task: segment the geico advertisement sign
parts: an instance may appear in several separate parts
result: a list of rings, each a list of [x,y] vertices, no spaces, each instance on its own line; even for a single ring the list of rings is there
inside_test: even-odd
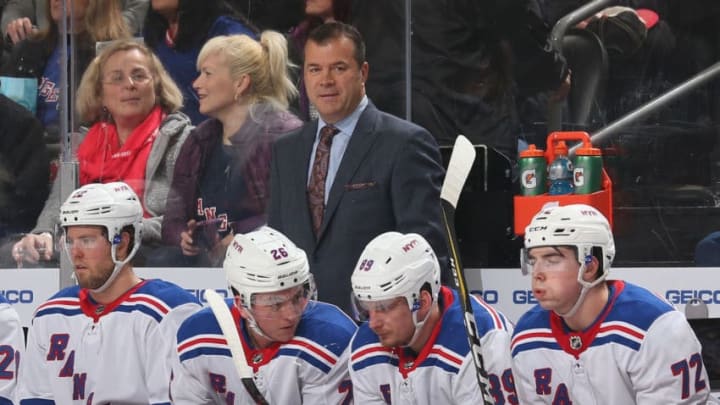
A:
[[[19,304],[17,303],[26,304],[33,304],[35,295],[33,290],[9,290],[0,290],[0,294],[1,294],[7,299],[9,303],[14,304]]]
[[[666,299],[679,310],[684,312],[686,305],[701,301],[707,305],[709,317],[720,318],[720,289],[704,288],[708,286],[720,286],[720,268],[611,268],[609,279],[621,279],[647,289]],[[468,289],[475,294],[484,298],[487,302],[503,312],[511,321],[517,321],[523,313],[538,303],[532,293],[530,276],[524,276],[519,269],[465,269]]]
[[[698,300],[706,304],[720,304],[720,290],[682,290],[672,289],[665,292],[665,298],[670,302],[674,304],[687,304]]]
[[[514,304],[537,304],[538,302],[533,295],[531,290],[512,290],[507,298],[504,302],[511,302]],[[500,296],[503,292],[496,290],[488,290],[482,291],[478,290],[474,290],[470,292],[477,296],[481,296],[484,300],[486,302],[490,304],[500,304]]]
[[[26,268],[22,269],[3,269],[3,281],[0,293],[12,304],[14,309],[18,312],[22,326],[29,326],[31,322],[35,309],[53,295],[59,290],[59,270],[46,268],[39,269]]]
[[[206,295],[205,293],[205,289],[185,289],[190,293],[196,297],[203,305],[207,303]],[[220,296],[227,299],[230,295],[227,289],[214,289]]]
[[[707,305],[709,316],[720,318],[720,289],[708,289],[707,286],[720,286],[720,268],[612,268],[609,278],[622,279],[643,287],[664,297],[683,312],[686,304],[701,301]],[[468,290],[482,296],[487,302],[503,312],[510,320],[515,321],[526,311],[538,302],[532,294],[530,277],[523,276],[519,269],[465,269]],[[35,308],[59,290],[59,269],[29,269],[13,270],[3,270],[4,280],[1,292],[13,303],[20,316],[24,326],[29,326]],[[229,297],[225,272],[220,268],[136,268],[136,273],[143,278],[157,278],[176,283],[205,303],[204,289],[210,288],[217,291],[224,297]]]
[[[673,304],[687,304],[693,302],[700,301],[706,304],[720,304],[720,290],[682,290],[672,289],[664,291],[664,296],[666,300]],[[500,299],[502,292],[497,290],[472,290],[471,294],[481,297],[489,304],[495,304],[511,302],[518,305],[527,304],[539,304],[531,290],[511,290],[503,300]]]

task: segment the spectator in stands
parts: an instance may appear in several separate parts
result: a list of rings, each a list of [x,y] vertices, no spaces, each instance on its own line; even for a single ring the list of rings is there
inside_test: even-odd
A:
[[[697,267],[720,267],[720,231],[716,231],[707,235],[696,244],[694,256],[694,262]]]
[[[305,3],[305,19],[289,31],[290,52],[291,60],[299,66],[303,66],[303,51],[308,35],[313,29],[322,24],[330,21],[349,22],[352,0],[307,0]],[[299,93],[297,110],[301,119],[305,121],[316,118],[317,113],[310,104],[305,89],[302,72],[299,73],[297,82]]]
[[[244,15],[257,27],[262,30],[272,30],[284,33],[289,32],[291,28],[297,25],[304,17],[304,12],[306,0],[265,0],[261,1],[253,0],[227,0],[230,4]],[[282,13],[277,11],[282,9]]]
[[[44,30],[49,28],[51,23],[50,14],[46,11],[50,2],[60,3],[60,0],[8,0],[2,15],[2,19],[0,23],[3,36],[7,36],[12,44],[18,43],[34,34],[39,30]],[[131,33],[136,34],[142,32],[142,24],[148,9],[149,0],[122,0],[122,15]],[[66,0],[67,3],[71,3],[71,0]],[[108,3],[108,0],[102,3]]]
[[[512,159],[516,156],[519,125],[515,103],[517,86],[527,90],[569,88],[568,73],[564,61],[548,42],[549,30],[533,7],[533,0],[413,0],[412,5],[412,120],[431,132],[441,145],[452,144],[457,134],[465,134],[474,142],[494,147]],[[358,1],[353,9],[352,20],[366,39],[368,46],[368,62],[374,69],[367,86],[368,95],[381,109],[399,116],[405,116],[404,25],[404,0],[365,0]]]
[[[195,65],[200,50],[207,40],[218,35],[243,34],[256,38],[256,30],[243,15],[233,9],[223,0],[153,0],[145,21],[145,41],[160,59],[182,92],[184,99],[183,112],[189,116],[195,126],[208,117],[201,114],[198,109],[199,103],[196,95],[192,88],[192,84],[197,74]]]
[[[303,122],[287,111],[289,99],[298,93],[288,75],[287,43],[283,35],[273,31],[264,31],[259,42],[245,35],[220,36],[212,39],[201,49],[197,64],[200,74],[193,85],[200,98],[200,112],[211,117],[194,130],[180,152],[162,226],[163,242],[180,250],[186,264],[219,265],[225,255],[225,249],[232,239],[234,233],[245,233],[255,229],[266,222],[266,211],[269,195],[269,171],[271,146],[278,136],[301,126]],[[184,265],[175,262],[166,265]]]
[[[56,135],[59,118],[58,106],[61,77],[60,63],[62,50],[59,39],[60,34],[59,29],[63,13],[62,2],[54,0],[47,3],[47,12],[51,17],[48,28],[38,32],[14,46],[12,53],[2,70],[2,75],[6,76],[35,78],[39,80],[38,89],[37,110],[36,114],[50,135]],[[76,71],[78,75],[82,73],[95,55],[95,42],[129,37],[129,31],[121,17],[119,0],[73,0],[66,3],[71,5],[72,12],[67,11],[68,18],[72,17],[72,21],[68,21],[68,29],[72,29],[71,33],[75,38],[75,48],[70,50],[74,55]]]
[[[30,231],[48,195],[49,163],[48,153],[43,140],[43,128],[39,121],[25,108],[6,97],[0,93],[0,152],[0,239],[7,236]],[[0,254],[3,258],[9,256]]]
[[[99,182],[125,181],[140,196],[144,211],[143,226],[143,244],[159,243],[161,221],[178,153],[192,128],[188,117],[178,111],[182,102],[181,93],[152,51],[144,45],[132,40],[115,41],[93,60],[84,74],[78,91],[77,110],[82,119],[91,126],[78,151],[80,185]],[[55,229],[58,222],[59,180],[56,180],[35,228],[14,246],[13,255],[16,260],[35,263],[39,260],[52,260],[54,249]]]
[[[607,51],[608,59],[607,87],[603,89],[605,103],[600,105],[602,118],[608,122],[616,119],[669,90],[673,85],[672,81],[680,82],[702,68],[696,67],[688,71],[672,72],[682,64],[671,59],[699,61],[700,57],[679,57],[676,35],[663,16],[667,11],[668,6],[654,0],[623,0],[612,6],[602,10],[578,24],[576,28],[585,29],[595,34]],[[542,5],[546,20],[553,24],[565,15],[586,4],[584,0],[565,0],[561,1],[544,1]],[[675,115],[674,119],[685,120],[689,118],[677,114],[684,109],[682,105],[676,104],[666,110],[669,115]]]

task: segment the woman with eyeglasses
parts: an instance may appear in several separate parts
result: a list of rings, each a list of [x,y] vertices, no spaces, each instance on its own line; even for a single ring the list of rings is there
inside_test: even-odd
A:
[[[80,185],[124,181],[140,196],[144,212],[143,227],[143,245],[151,245],[159,243],[162,217],[178,154],[192,128],[189,118],[179,111],[182,104],[182,95],[156,56],[143,44],[130,40],[113,42],[93,60],[82,77],[77,96],[77,110],[83,121],[91,125],[77,152]],[[14,245],[13,256],[20,265],[23,261],[36,264],[39,260],[51,260],[54,252],[54,229],[59,219],[57,214],[60,201],[59,181],[56,180],[35,229]]]
[[[224,257],[227,245],[232,241],[233,233],[245,233],[253,230],[265,223],[269,194],[269,173],[271,146],[277,137],[301,126],[302,122],[288,110],[289,100],[298,94],[288,74],[287,42],[282,34],[272,31],[263,31],[259,42],[245,35],[220,36],[212,39],[201,49],[197,64],[199,75],[192,85],[200,98],[200,112],[211,117],[196,128],[180,152],[162,226],[163,242],[176,254],[167,256],[165,266],[219,265]]]

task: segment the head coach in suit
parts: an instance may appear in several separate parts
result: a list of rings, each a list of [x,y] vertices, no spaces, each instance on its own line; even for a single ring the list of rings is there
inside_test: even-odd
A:
[[[319,299],[339,306],[349,312],[351,291],[350,277],[360,254],[368,242],[381,233],[391,231],[420,233],[429,241],[443,265],[443,280],[448,281],[447,242],[441,223],[440,189],[444,173],[437,144],[431,134],[421,127],[378,110],[364,93],[369,67],[365,59],[365,46],[359,32],[352,26],[336,22],[322,24],[310,34],[305,47],[304,78],[309,98],[320,117],[274,143],[271,167],[271,192],[268,224],[284,233],[306,252],[317,284]],[[323,132],[330,132],[330,142],[324,139]]]

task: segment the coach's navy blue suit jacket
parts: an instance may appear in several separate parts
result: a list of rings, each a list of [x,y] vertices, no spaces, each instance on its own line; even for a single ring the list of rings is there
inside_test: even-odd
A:
[[[448,280],[447,273],[447,243],[441,220],[440,189],[444,174],[437,145],[430,133],[418,126],[378,110],[370,102],[360,117],[343,157],[330,192],[318,240],[314,235],[306,194],[309,162],[318,124],[315,120],[279,139],[274,143],[271,167],[271,191],[268,224],[284,233],[307,253],[311,271],[314,275],[320,300],[335,304],[349,312],[351,290],[350,277],[360,254],[368,242],[381,233],[393,230],[404,233],[415,232],[424,236],[434,249],[440,261],[444,280]]]

